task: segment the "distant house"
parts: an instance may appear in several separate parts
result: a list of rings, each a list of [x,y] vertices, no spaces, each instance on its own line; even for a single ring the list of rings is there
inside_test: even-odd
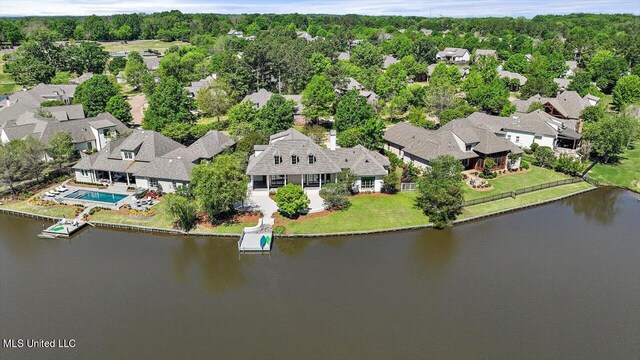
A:
[[[561,91],[563,91],[567,89],[572,80],[573,79],[563,78],[554,78],[554,82],[558,85],[558,89]]]
[[[350,53],[348,52],[340,52],[339,54],[338,52],[337,60],[342,60],[346,61],[350,60]]]
[[[90,73],[85,73],[78,77],[72,80],[71,79],[71,84],[78,85],[91,78],[95,74],[88,72]]]
[[[349,40],[348,43],[350,49],[364,42],[366,40],[360,39],[351,39],[353,40]]]
[[[97,153],[85,157],[73,167],[75,173],[76,181],[80,182],[100,184],[118,184],[145,189],[154,189],[166,192],[173,192],[180,186],[189,184],[191,169],[202,161],[210,160],[227,148],[235,146],[235,142],[222,133],[213,130],[188,147],[180,144],[154,131],[144,130],[134,130],[129,136],[113,140]]]
[[[456,119],[449,122],[437,130],[429,130],[406,123],[399,123],[387,129],[384,136],[386,150],[391,151],[407,163],[412,163],[421,168],[428,167],[433,159],[443,155],[449,155],[459,160],[466,169],[473,169],[482,170],[488,160],[492,160],[498,169],[517,168],[520,163],[520,158],[513,160],[509,158],[509,154],[521,155],[523,151],[507,139],[495,135],[492,131],[481,126],[477,126],[466,119]]]
[[[339,89],[339,92],[343,93],[350,90],[357,90],[361,96],[365,98],[370,105],[376,107],[379,96],[375,92],[369,91],[359,82],[353,78],[348,78],[344,89]]]
[[[565,61],[565,64],[568,68],[566,72],[565,73],[565,77],[569,77],[575,75],[578,69],[578,65],[577,61]]]
[[[475,52],[474,60],[476,61],[481,57],[492,57],[496,59],[497,61],[498,57],[496,50],[484,49],[477,49]]]
[[[517,80],[517,86],[513,85],[510,89],[512,91],[517,91],[527,82],[527,78],[524,76],[518,73],[503,70],[499,70],[497,75],[501,78],[507,78],[510,80]]]
[[[242,38],[244,34],[243,33],[242,31],[234,30],[236,29],[231,29],[227,34],[227,35],[236,37],[241,38]]]
[[[534,56],[530,54],[526,54],[525,57],[525,59],[529,62],[533,61],[534,60]]]
[[[433,30],[423,28],[419,30],[421,31],[419,32],[421,32],[426,36],[432,35],[433,31]]]
[[[446,48],[442,51],[437,52],[436,57],[437,62],[441,61],[445,61],[450,62],[457,64],[468,64],[470,60],[470,54],[468,50],[460,48]]]
[[[158,69],[161,58],[157,56],[148,56],[143,58],[143,60],[145,64],[148,69],[154,71]]]
[[[540,102],[544,107],[546,112],[556,117],[567,119],[579,119],[582,111],[589,106],[594,106],[598,104],[600,99],[598,97],[588,94],[584,97],[580,97],[578,93],[574,91],[564,91],[554,98],[543,97],[537,94],[526,100],[515,100],[511,102],[516,106],[516,112],[526,113],[533,102]]]
[[[190,86],[185,87],[189,95],[189,97],[195,98],[200,90],[203,88],[208,86],[217,79],[217,75],[215,74],[211,74],[213,75],[210,75],[204,79],[197,81],[193,82],[192,81]]]
[[[242,101],[250,101],[255,104],[258,109],[261,109],[271,98],[275,94],[265,89],[260,88],[258,91],[248,95]],[[304,107],[302,103],[301,95],[281,95],[286,99],[295,101],[296,106],[294,110],[294,120],[296,124],[305,124],[306,120],[302,114]]]
[[[293,129],[282,132],[271,136],[268,145],[256,145],[254,154],[250,157],[246,172],[251,177],[250,184],[252,190],[268,190],[277,188],[291,183],[300,185],[304,188],[321,188],[324,184],[336,182],[338,174],[345,169],[351,170],[357,177],[354,186],[355,190],[361,192],[380,192],[382,187],[382,177],[388,173],[389,161],[383,155],[365,148],[359,145],[352,148],[336,148],[336,131],[331,131],[329,148],[324,148],[316,144],[308,137]]]
[[[15,103],[20,102],[27,104],[32,108],[38,108],[42,102],[52,100],[60,101],[66,104],[72,104],[73,98],[77,85],[73,84],[69,85],[53,85],[40,83],[33,88],[9,95],[5,102],[5,106],[9,106]]]
[[[390,66],[399,62],[399,60],[393,56],[391,55],[389,55],[385,57],[383,63],[383,69],[387,69]]]
[[[296,34],[298,38],[302,38],[309,42],[312,42],[317,40],[321,38],[317,36],[312,36],[312,35],[305,31],[297,31]]]
[[[393,35],[385,32],[384,32],[379,35],[378,36],[378,40],[381,41],[388,41],[393,39]]]

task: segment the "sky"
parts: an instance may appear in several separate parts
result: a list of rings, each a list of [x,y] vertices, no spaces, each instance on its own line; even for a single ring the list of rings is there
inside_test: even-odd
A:
[[[542,14],[565,14],[581,12],[590,13],[631,13],[640,15],[640,0],[462,0],[439,0],[435,1],[417,0],[274,0],[188,0],[184,1],[166,0],[0,0],[0,16],[20,16],[37,15],[44,16],[67,15],[107,15],[119,13],[150,13],[177,9],[186,13],[222,13],[229,14],[252,13],[284,13],[329,14],[395,15],[469,17],[492,16],[518,16],[531,17]]]

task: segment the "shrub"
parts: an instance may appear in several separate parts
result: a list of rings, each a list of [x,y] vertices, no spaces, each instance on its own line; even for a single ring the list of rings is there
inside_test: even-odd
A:
[[[282,215],[289,218],[293,218],[298,216],[302,213],[307,211],[310,201],[306,194],[304,192],[301,186],[293,184],[288,184],[277,190],[275,200]]]
[[[575,176],[582,172],[583,166],[579,159],[570,156],[566,154],[561,154],[558,158],[555,168],[556,171],[564,173],[573,176]]]
[[[382,192],[390,194],[394,194],[398,192],[400,184],[399,178],[396,170],[395,166],[390,166],[388,174],[383,176],[382,181],[383,182],[382,187]]]
[[[496,166],[496,162],[494,160],[490,159],[489,159],[484,162],[483,174],[486,176],[490,176],[488,175],[492,174],[492,169]]]
[[[535,143],[532,143],[530,148],[533,154],[536,150],[537,148],[538,150],[539,145],[540,144],[538,144],[534,142]]]
[[[526,170],[530,168],[530,164],[526,161],[522,161],[521,166],[521,168]]]
[[[534,149],[534,154],[536,161],[536,165],[543,167],[551,167],[556,158],[555,154],[551,148],[545,146],[541,146]]]
[[[167,195],[166,201],[167,201],[168,212],[175,218],[175,223],[177,227],[185,231],[188,231],[194,227],[197,219],[197,208],[194,202],[180,195]]]
[[[286,229],[285,226],[281,225],[278,225],[273,228],[273,234],[280,235],[284,234],[286,233]]]
[[[351,204],[349,198],[350,192],[345,189],[347,188],[336,183],[331,183],[324,186],[320,191],[320,195],[323,199],[326,208],[332,210],[344,210],[348,208]]]

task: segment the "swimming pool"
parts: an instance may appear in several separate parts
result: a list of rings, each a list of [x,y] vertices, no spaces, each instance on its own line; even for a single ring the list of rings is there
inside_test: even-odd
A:
[[[72,199],[85,200],[89,201],[100,202],[114,204],[123,199],[127,197],[128,195],[109,193],[96,191],[86,190],[77,190],[65,196],[65,198]]]

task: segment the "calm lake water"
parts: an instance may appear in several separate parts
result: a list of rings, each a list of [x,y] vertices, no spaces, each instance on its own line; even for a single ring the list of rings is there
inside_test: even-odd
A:
[[[435,358],[460,359],[638,359],[640,355],[640,205],[637,194],[611,189],[602,189],[563,201],[442,231],[429,230],[361,237],[344,238],[276,240],[272,255],[238,255],[235,240],[163,237],[95,229],[86,230],[71,240],[45,240],[36,238],[44,223],[0,215],[0,337],[7,339],[76,339],[75,349],[0,349],[1,359],[232,359],[241,358],[304,359],[309,358],[412,359]]]

